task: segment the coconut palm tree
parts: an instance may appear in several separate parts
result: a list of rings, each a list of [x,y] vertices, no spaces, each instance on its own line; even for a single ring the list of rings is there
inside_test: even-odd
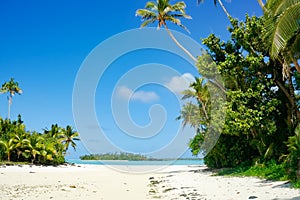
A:
[[[200,120],[201,116],[200,115],[200,111],[199,106],[191,102],[187,102],[182,108],[180,112],[180,116],[175,119],[180,120],[182,120],[182,124],[184,128],[187,124],[188,124],[196,130],[197,133],[201,123]]]
[[[167,23],[168,22],[170,22],[179,26],[188,31],[188,29],[182,24],[180,19],[178,18],[182,18],[191,19],[191,16],[187,15],[185,12],[186,4],[182,1],[183,2],[178,2],[174,4],[173,5],[168,2],[171,0],[157,0],[156,2],[152,1],[146,3],[145,9],[138,9],[136,12],[136,16],[140,16],[142,18],[143,22],[140,27],[144,27],[148,25],[153,23],[158,22],[158,28],[162,27],[163,26],[164,27],[171,38],[176,44],[178,46],[194,61],[197,62],[197,59],[185,48],[181,45],[169,29]]]
[[[231,16],[228,12],[224,5],[223,4],[221,0],[214,0],[214,4],[216,7],[217,3],[218,2],[225,13],[230,20]],[[197,0],[198,5],[199,4],[204,2],[204,0]]]
[[[266,29],[264,35],[265,39],[270,42],[270,47],[269,51],[272,58],[281,60],[283,64],[284,70],[287,71],[285,74],[289,74],[289,64],[292,63],[294,64],[299,74],[300,72],[300,67],[297,61],[300,56],[300,0],[268,0],[265,5],[265,9],[264,16],[266,20],[265,25]]]
[[[44,141],[44,145],[43,148],[40,152],[42,157],[44,161],[53,161],[53,159],[57,156],[58,156],[60,148],[59,150],[58,145],[62,146],[56,139],[52,138],[48,138]]]
[[[195,82],[194,82],[190,85],[190,89],[186,90],[182,92],[183,96],[182,98],[183,100],[190,99],[196,99],[197,103],[190,101],[192,102],[187,102],[183,107],[180,113],[180,116],[176,119],[178,120],[183,119],[182,123],[184,127],[188,124],[190,124],[196,131],[198,133],[202,132],[203,126],[206,126],[210,119],[209,118],[209,106],[208,106],[210,98],[209,93],[208,87],[205,82],[205,78],[195,78]]]
[[[195,78],[195,82],[194,82],[190,85],[191,89],[183,91],[183,99],[194,98],[196,98],[198,102],[198,104],[202,112],[201,112],[206,120],[209,120],[208,112],[209,94],[208,86],[205,83],[205,79],[203,78]]]
[[[44,129],[44,133],[46,134],[50,137],[57,138],[57,139],[62,137],[64,135],[61,127],[58,126],[58,124],[53,124],[52,123],[51,128],[50,130],[46,129],[48,128]]]
[[[17,150],[17,157],[19,161],[21,155],[28,144],[30,142],[29,140],[30,134],[22,130],[16,130],[18,131],[14,134],[13,138],[12,138],[15,145],[15,149]]]
[[[64,154],[65,152],[65,155],[68,150],[70,143],[71,145],[74,149],[75,151],[76,149],[76,145],[75,141],[81,140],[78,138],[79,134],[78,132],[74,131],[72,127],[68,125],[64,130],[63,128],[63,134],[61,138],[60,139],[60,140],[64,146]]]
[[[7,157],[7,161],[10,162],[11,153],[15,150],[15,145],[13,139],[8,139],[10,140],[0,140],[0,146],[4,147],[4,152],[6,153]]]
[[[12,99],[15,94],[20,94],[18,95],[22,94],[22,91],[20,87],[19,86],[18,82],[15,82],[13,78],[11,78],[9,82],[5,82],[2,86],[0,90],[1,93],[8,93],[8,119],[10,119],[10,108],[12,104]]]
[[[30,137],[28,143],[26,145],[26,149],[23,153],[23,156],[27,158],[31,158],[32,163],[34,163],[36,160],[37,155],[40,155],[42,150],[44,149],[44,141],[45,139],[41,135],[37,133],[33,133]]]

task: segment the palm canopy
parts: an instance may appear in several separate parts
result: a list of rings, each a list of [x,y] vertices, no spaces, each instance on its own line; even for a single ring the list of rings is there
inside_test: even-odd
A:
[[[61,138],[61,141],[64,145],[64,151],[67,152],[70,144],[71,144],[71,145],[75,151],[76,149],[76,145],[75,141],[79,141],[80,139],[78,138],[79,134],[78,132],[74,131],[72,127],[68,125],[63,131],[63,134]]]
[[[268,0],[265,6],[266,10],[264,14],[266,21],[266,26],[265,37],[270,43],[270,54],[273,58],[277,58],[280,53],[284,53],[289,52],[290,56],[295,57],[299,57],[300,43],[300,0]]]
[[[12,96],[14,96],[16,94],[22,94],[22,91],[20,87],[19,86],[18,82],[15,82],[13,78],[11,78],[9,82],[5,82],[2,86],[1,89],[1,93],[8,93]]]
[[[156,2],[152,1],[148,2],[147,3],[144,9],[138,9],[136,12],[136,16],[140,16],[142,18],[143,22],[140,27],[144,27],[157,21],[158,23],[158,29],[162,26],[164,26],[167,32],[171,38],[176,44],[179,47],[195,62],[197,62],[197,59],[183,46],[179,43],[175,37],[168,28],[167,23],[165,22],[169,21],[183,28],[187,31],[189,32],[187,28],[183,25],[182,24],[180,19],[178,18],[182,18],[191,19],[191,16],[187,15],[185,12],[186,4],[182,1],[183,2],[178,2],[172,5],[169,2],[169,0],[157,0]]]
[[[182,18],[191,19],[191,16],[187,15],[185,12],[186,5],[183,1],[175,3],[176,4],[171,5],[168,0],[157,0],[156,2],[152,1],[146,3],[145,9],[138,9],[136,12],[136,16],[140,16],[144,22],[141,25],[141,27],[144,27],[148,25],[157,21],[158,23],[158,27],[159,29],[162,25],[166,27],[166,22],[168,21],[173,23],[183,28],[188,31],[188,29],[183,25],[182,24],[180,19],[178,18]]]

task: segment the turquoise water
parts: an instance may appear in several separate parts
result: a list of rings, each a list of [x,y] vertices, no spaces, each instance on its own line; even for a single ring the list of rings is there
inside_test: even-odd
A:
[[[118,161],[106,161],[88,160],[72,159],[68,159],[67,162],[72,163],[79,164],[83,164],[102,165],[137,165],[135,166],[144,165],[204,165],[204,164],[203,160],[172,160],[154,161]]]

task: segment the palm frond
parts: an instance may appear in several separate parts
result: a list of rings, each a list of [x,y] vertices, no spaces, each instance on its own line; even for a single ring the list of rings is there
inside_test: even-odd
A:
[[[267,11],[265,14],[265,28],[264,37],[265,41],[269,41],[269,45],[270,49],[269,49],[271,57],[277,58],[281,52],[286,51],[292,51],[292,54],[297,52],[292,50],[292,49],[297,49],[293,42],[298,37],[300,30],[300,0],[269,0],[266,4]]]
[[[157,9],[157,3],[153,1],[149,1],[148,3],[147,1],[145,8],[148,9],[153,10]]]
[[[136,16],[139,16],[144,20],[155,18],[156,18],[156,13],[152,11],[150,11],[146,9],[140,9],[136,11]]]
[[[157,19],[148,19],[150,20],[145,20],[141,25],[141,27],[145,27],[149,25],[150,24],[154,23],[156,20]]]
[[[288,42],[291,40],[294,35],[295,34],[299,34],[300,26],[300,21],[299,23],[300,17],[300,1],[299,3],[293,6],[288,8],[280,17],[277,23],[277,25],[274,31],[273,37],[273,41],[271,49],[271,56],[276,57],[277,57],[282,50],[287,47]]]

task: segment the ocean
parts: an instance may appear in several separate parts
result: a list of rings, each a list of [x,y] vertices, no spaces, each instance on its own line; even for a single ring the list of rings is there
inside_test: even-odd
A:
[[[197,160],[193,159],[189,160],[190,159],[178,160],[169,160],[141,161],[137,161],[117,160],[88,160],[72,159],[69,159],[65,160],[69,163],[80,164],[101,165],[131,165],[135,166],[150,165],[199,165],[204,165],[204,161],[202,160]]]

